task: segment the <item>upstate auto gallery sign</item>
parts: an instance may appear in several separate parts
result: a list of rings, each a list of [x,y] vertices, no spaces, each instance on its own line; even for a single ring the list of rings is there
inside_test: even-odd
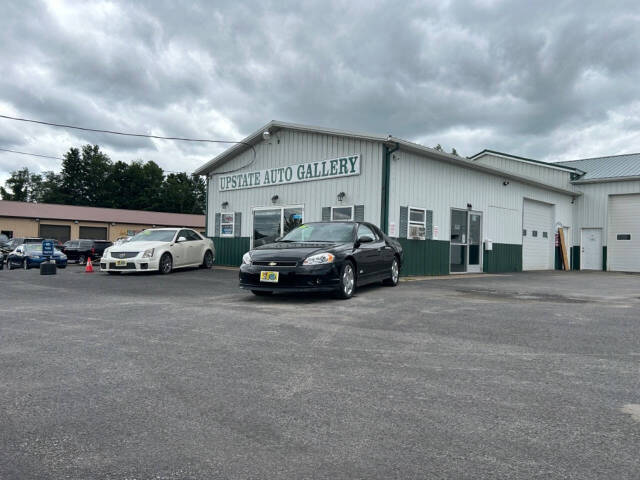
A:
[[[360,174],[360,154],[325,160],[256,171],[229,175],[219,175],[219,191],[226,191],[260,187],[342,177]]]

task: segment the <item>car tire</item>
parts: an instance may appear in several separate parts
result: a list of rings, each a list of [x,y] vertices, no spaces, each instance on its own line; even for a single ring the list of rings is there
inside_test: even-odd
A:
[[[28,270],[30,268],[26,259],[23,262],[23,268],[24,270]]]
[[[394,287],[398,285],[399,279],[399,265],[398,258],[394,256],[390,269],[390,277],[384,280],[383,283],[385,285]]]
[[[159,262],[159,266],[158,268],[160,273],[163,274],[167,274],[171,273],[172,269],[172,258],[170,254],[168,253],[164,253],[161,257]]]
[[[13,270],[13,264],[9,261],[7,261],[7,269],[9,270]]]
[[[340,287],[336,294],[338,298],[344,299],[348,299],[352,297],[355,290],[356,281],[356,277],[355,268],[351,261],[347,260],[344,263],[340,271]]]
[[[257,290],[251,290],[252,293],[257,296],[268,296],[272,295],[273,292],[269,291]]]
[[[201,266],[206,269],[211,269],[213,266],[214,262],[213,253],[209,250],[207,250],[204,255],[203,262]]]
[[[78,258],[77,262],[81,265],[85,263],[86,261],[86,257],[84,255],[80,255]]]

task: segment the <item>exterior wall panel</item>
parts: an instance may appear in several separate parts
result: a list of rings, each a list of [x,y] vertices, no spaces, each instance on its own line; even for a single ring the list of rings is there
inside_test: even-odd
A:
[[[528,163],[514,159],[506,158],[489,154],[487,154],[473,161],[479,163],[508,172],[518,175],[535,179],[544,183],[569,190],[574,189],[571,183],[571,173],[572,172],[533,163]]]
[[[437,240],[450,240],[450,208],[467,209],[467,204],[472,204],[472,210],[483,212],[483,240],[490,239],[496,243],[513,244],[522,244],[522,215],[524,198],[535,200],[555,205],[555,223],[561,222],[563,226],[571,226],[573,216],[570,196],[511,180],[505,187],[500,177],[467,169],[407,152],[402,150],[398,155],[401,159],[392,161],[391,168],[391,196],[389,222],[399,225],[400,207],[409,205],[433,210],[433,225],[438,226],[439,234]],[[501,215],[498,222],[492,217],[497,214]]]
[[[256,152],[255,162],[253,151],[249,150],[219,167],[217,171],[211,172],[210,191],[208,199],[208,236],[214,236],[215,214],[222,212],[243,212],[241,229],[243,236],[250,236],[252,221],[251,208],[256,207],[263,207],[291,205],[300,205],[304,207],[304,222],[320,221],[322,217],[322,207],[340,205],[336,196],[343,191],[346,195],[341,204],[346,206],[357,205],[365,205],[364,219],[378,225],[380,218],[380,192],[382,169],[382,145],[378,142],[359,140],[336,136],[286,130],[278,130],[269,141],[263,141],[255,146]],[[226,172],[238,169],[238,173],[330,159],[360,153],[360,174],[346,177],[244,189],[232,191],[219,191],[218,172]],[[279,198],[275,204],[270,200],[276,194]],[[228,206],[224,211],[221,206],[223,202],[228,202]]]

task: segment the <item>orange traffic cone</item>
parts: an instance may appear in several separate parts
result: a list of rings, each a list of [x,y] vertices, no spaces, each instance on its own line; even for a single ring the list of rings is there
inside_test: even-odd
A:
[[[90,256],[87,260],[85,271],[85,273],[91,273],[93,272],[93,268]]]

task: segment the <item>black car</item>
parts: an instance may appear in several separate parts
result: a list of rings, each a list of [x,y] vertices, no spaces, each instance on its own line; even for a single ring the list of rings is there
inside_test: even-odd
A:
[[[257,247],[244,255],[239,275],[241,288],[248,289],[257,295],[268,295],[274,292],[326,291],[335,292],[340,298],[350,298],[357,286],[380,281],[392,286],[397,285],[404,252],[400,244],[383,233],[373,224],[362,222],[316,222],[301,225],[276,242]]]
[[[104,240],[78,239],[80,240],[73,240],[65,243],[62,249],[69,261],[76,261],[81,264],[84,264],[89,257],[92,261],[101,258],[105,249],[112,245],[112,242]]]

